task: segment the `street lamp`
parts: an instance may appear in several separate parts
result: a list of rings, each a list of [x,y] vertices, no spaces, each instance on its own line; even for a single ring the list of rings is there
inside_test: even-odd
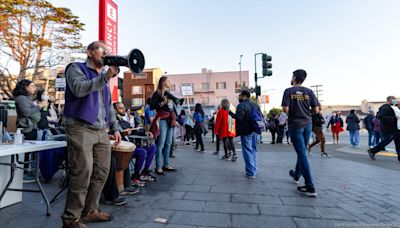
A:
[[[241,72],[241,61],[243,56],[241,53],[240,58],[239,66],[240,68],[239,72],[239,76],[240,90],[242,87]]]

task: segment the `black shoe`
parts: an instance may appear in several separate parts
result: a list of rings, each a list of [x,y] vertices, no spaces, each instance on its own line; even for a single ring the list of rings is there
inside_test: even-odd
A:
[[[329,157],[332,157],[325,152],[322,152],[321,155],[321,157],[331,158]]]
[[[176,171],[176,169],[170,166],[165,166],[161,168],[163,169],[161,170],[166,171]]]
[[[299,178],[296,178],[295,175],[295,171],[294,170],[290,170],[289,173],[290,178],[291,176],[291,181],[295,183],[295,184],[299,184]]]
[[[373,160],[377,160],[375,158],[375,153],[373,152],[369,149],[368,150],[369,157]]]
[[[316,197],[317,195],[316,190],[315,192],[315,188],[305,187],[307,186],[300,186],[302,187],[297,187],[297,191],[300,193],[305,195],[309,197]]]
[[[232,162],[235,162],[237,159],[237,155],[235,154],[234,153],[231,159]]]
[[[176,156],[172,154],[171,153],[169,157],[172,158],[176,158]]]
[[[400,161],[400,153],[398,153],[398,161]]]
[[[125,199],[126,198],[120,197],[119,197],[115,199],[110,201],[105,200],[105,202],[104,203],[108,205],[121,206],[126,204],[127,203]]]

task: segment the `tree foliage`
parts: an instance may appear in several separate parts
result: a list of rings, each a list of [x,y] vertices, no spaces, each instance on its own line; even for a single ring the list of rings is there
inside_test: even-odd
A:
[[[0,63],[0,76],[7,80],[5,85],[8,86],[14,83],[13,80],[21,80],[26,77],[28,69],[33,69],[33,81],[41,69],[59,64],[62,59],[63,53],[67,51],[82,50],[82,45],[80,42],[80,32],[83,30],[84,24],[80,22],[78,17],[72,14],[70,9],[62,7],[56,7],[47,1],[43,0],[0,0],[0,57],[2,61]],[[16,78],[11,78],[10,66],[15,63],[20,68]]]

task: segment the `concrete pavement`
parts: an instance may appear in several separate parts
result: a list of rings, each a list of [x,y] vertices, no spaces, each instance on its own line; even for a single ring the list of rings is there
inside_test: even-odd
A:
[[[176,158],[171,160],[171,165],[177,168],[177,172],[158,177],[157,182],[149,183],[139,196],[127,196],[128,204],[120,207],[101,205],[102,210],[112,211],[115,218],[111,222],[89,224],[89,227],[319,227],[400,227],[399,170],[382,167],[372,164],[380,161],[370,161],[367,155],[349,154],[335,150],[346,146],[340,145],[327,145],[327,151],[333,153],[333,158],[321,158],[318,154],[319,148],[315,147],[315,152],[310,158],[312,170],[318,194],[317,198],[310,198],[299,195],[296,191],[296,185],[289,181],[288,171],[295,166],[296,156],[291,145],[280,145],[260,144],[258,156],[258,174],[255,180],[244,178],[244,164],[240,151],[237,162],[221,161],[222,152],[219,156],[212,155],[215,145],[209,142],[209,135],[206,139],[206,153],[196,152],[192,146],[179,146],[175,154]],[[0,210],[0,227],[61,227],[61,215],[65,201],[65,194],[55,203],[51,217],[45,217],[45,207],[39,194],[31,193],[24,193],[24,202]],[[58,190],[58,175],[51,183],[43,186],[50,197]],[[154,223],[155,218],[168,218],[167,224]],[[358,156],[359,161],[339,158],[339,156]],[[399,166],[395,157],[386,162]],[[239,150],[241,145],[236,145]]]

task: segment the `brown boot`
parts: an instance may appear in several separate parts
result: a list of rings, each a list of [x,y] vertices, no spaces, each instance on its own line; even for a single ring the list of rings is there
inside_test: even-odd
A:
[[[69,221],[63,221],[63,228],[87,228],[89,227],[84,224],[78,219],[75,220]]]
[[[111,221],[112,219],[112,214],[107,212],[105,212],[101,211],[97,209],[90,212],[85,215],[82,215],[81,220],[83,223],[100,222]]]

